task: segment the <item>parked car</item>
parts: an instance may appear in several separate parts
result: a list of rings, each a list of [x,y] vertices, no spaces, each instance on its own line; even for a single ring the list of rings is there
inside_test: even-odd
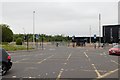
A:
[[[120,45],[115,45],[113,48],[109,49],[109,53],[110,55],[115,54],[120,55]]]
[[[11,57],[4,49],[0,48],[0,72],[2,76],[6,74],[7,72],[7,70],[8,72],[10,68],[11,70],[12,64]]]

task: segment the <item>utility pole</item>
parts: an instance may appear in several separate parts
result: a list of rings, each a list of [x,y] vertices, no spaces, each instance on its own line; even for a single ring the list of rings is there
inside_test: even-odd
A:
[[[33,11],[33,48],[35,48],[35,39],[34,41],[35,37],[35,11]]]
[[[91,24],[90,26],[90,45],[91,43]]]
[[[26,35],[25,34],[25,30],[23,26],[23,31],[24,39]],[[25,44],[25,38],[23,41],[23,44]]]
[[[102,46],[100,45],[101,43],[101,14],[99,14],[99,46],[98,47]]]

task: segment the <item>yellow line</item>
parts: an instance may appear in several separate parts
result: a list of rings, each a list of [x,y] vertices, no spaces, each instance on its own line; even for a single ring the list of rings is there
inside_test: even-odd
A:
[[[72,54],[69,54],[68,59],[67,57],[67,62],[69,60]]]
[[[96,68],[94,64],[92,64],[93,68],[94,68],[96,73],[98,77],[102,77],[101,76],[99,72]]]
[[[97,77],[97,79],[105,78],[107,76],[119,70],[120,69],[116,69],[114,70],[109,72],[101,76]]]

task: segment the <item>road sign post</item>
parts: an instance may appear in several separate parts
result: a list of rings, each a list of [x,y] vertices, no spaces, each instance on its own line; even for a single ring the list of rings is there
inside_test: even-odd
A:
[[[29,49],[29,36],[27,34],[26,38],[27,42],[27,52]]]
[[[35,36],[35,40],[37,49],[38,49],[38,43],[39,35],[37,33]]]
[[[96,34],[94,34],[94,47],[96,50]]]
[[[42,51],[43,49],[43,36],[42,38]]]
[[[75,47],[75,41],[74,43],[75,37],[76,36],[72,36],[73,47]]]

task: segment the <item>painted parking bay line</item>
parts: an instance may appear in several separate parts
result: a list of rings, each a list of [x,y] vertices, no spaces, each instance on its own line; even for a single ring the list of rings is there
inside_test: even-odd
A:
[[[105,73],[105,74],[98,77],[96,78],[99,79],[107,77],[105,76],[109,76],[109,75],[114,73],[120,69],[116,69],[112,71],[110,71],[107,73]]]
[[[88,54],[87,56],[86,52],[84,52],[85,55],[88,59]]]
[[[64,70],[62,67],[58,75],[56,80],[59,80]]]
[[[113,60],[110,61],[116,64],[119,65],[120,65],[119,63]]]
[[[23,61],[25,62],[19,62],[25,60],[26,60],[28,59],[24,59],[20,60],[12,63],[17,63],[26,64],[24,63],[32,64],[30,63],[35,64],[36,64],[36,62],[27,62]],[[37,64],[40,64],[41,63],[54,56],[53,54],[52,56],[46,57],[48,58],[41,60],[43,61],[37,62]]]
[[[25,58],[14,62],[12,63],[18,63],[22,61],[29,60]]]
[[[102,77],[101,76],[99,72],[96,68],[94,64],[92,64],[93,68],[94,68],[96,73],[98,77]]]
[[[94,70],[99,78],[100,77],[101,77],[100,73],[99,72],[95,66],[94,64],[91,64],[94,69]],[[90,62],[90,59],[86,53],[85,51],[84,53],[85,55],[88,59]]]
[[[69,60],[72,54],[73,53],[69,54],[68,59],[67,57],[67,62]]]
[[[41,60],[43,61],[38,62],[39,65],[41,63],[54,56],[53,54],[52,56],[46,57],[48,58]]]

